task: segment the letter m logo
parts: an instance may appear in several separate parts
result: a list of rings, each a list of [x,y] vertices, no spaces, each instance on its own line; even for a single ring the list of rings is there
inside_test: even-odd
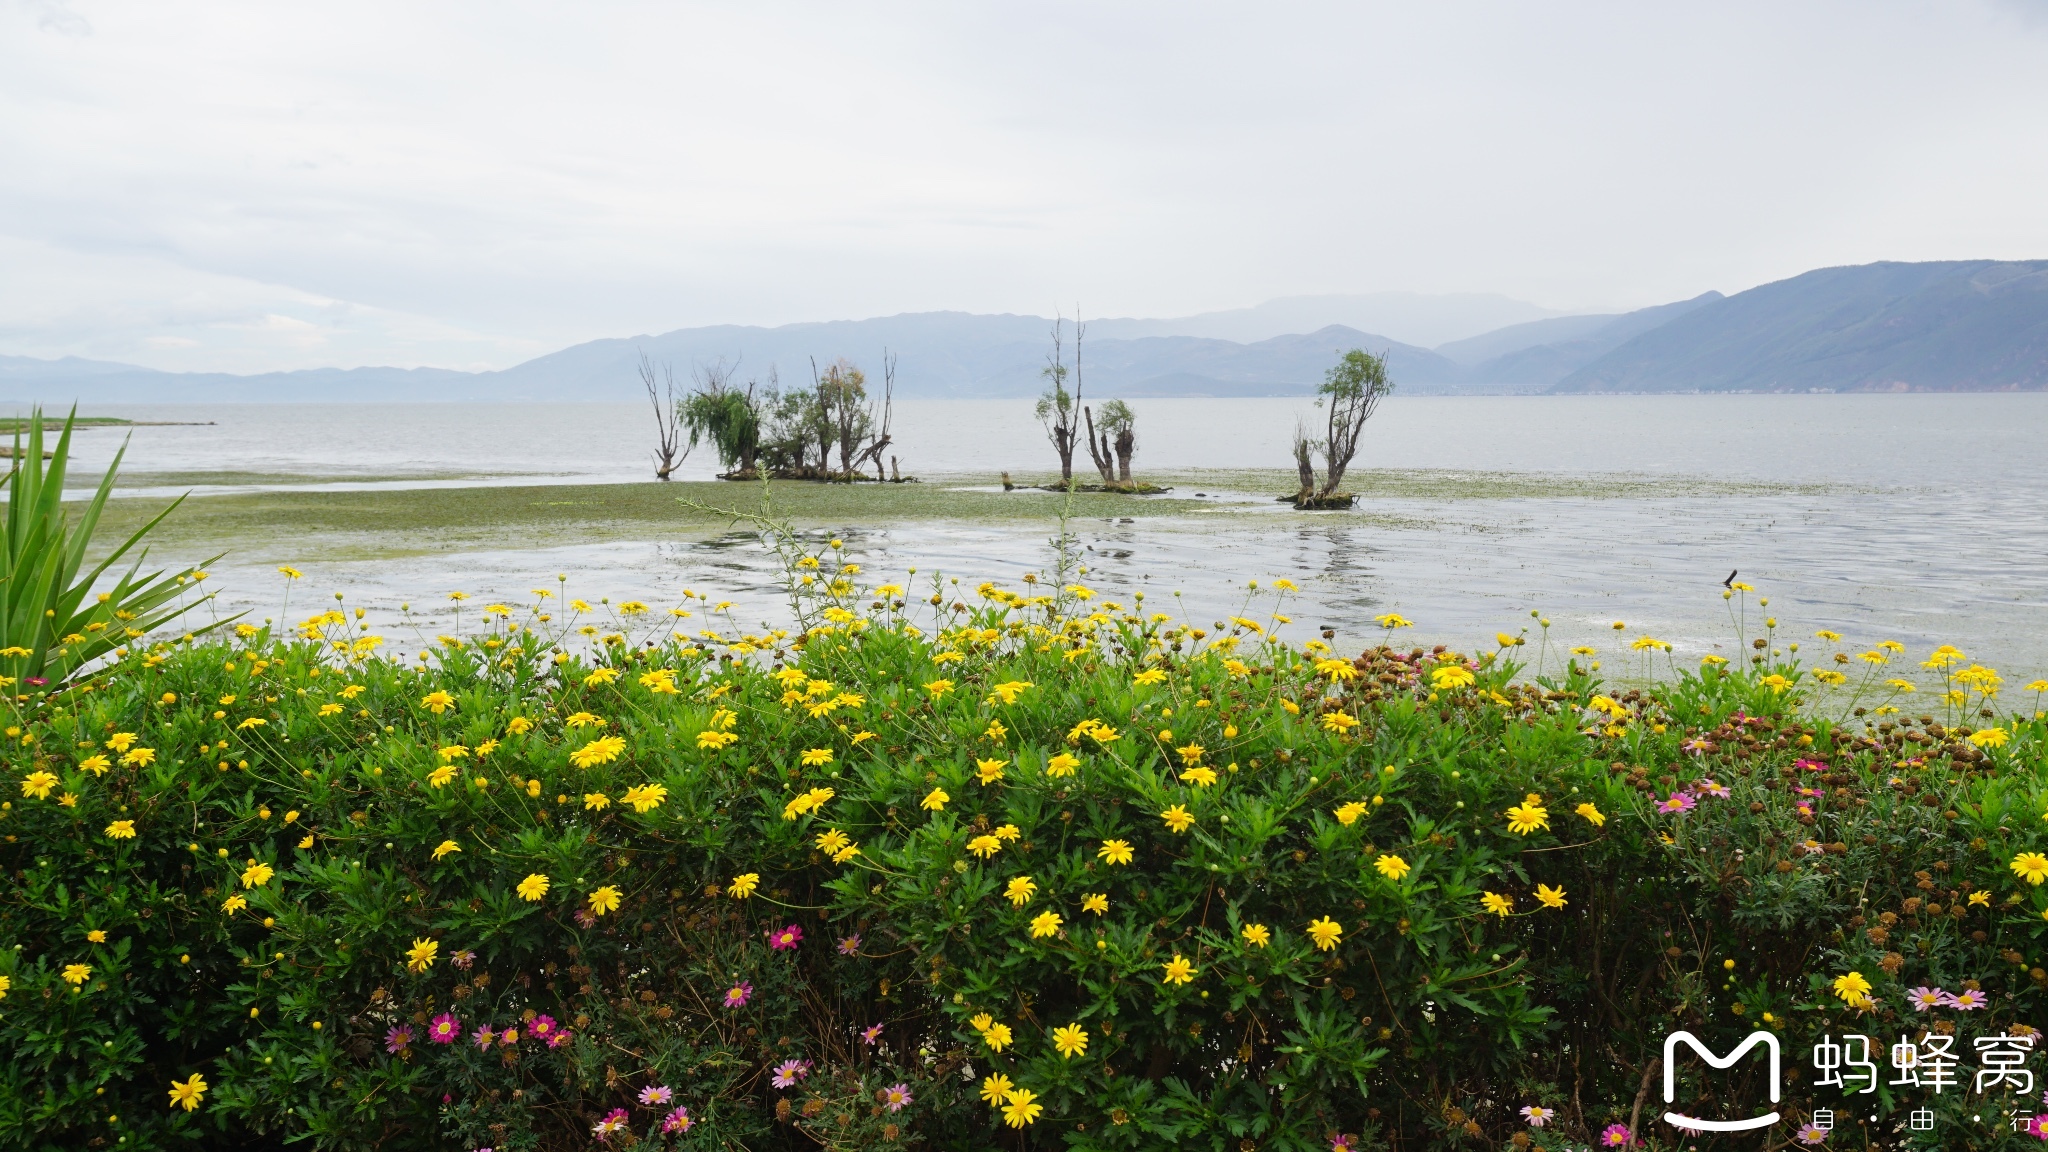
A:
[[[1760,1044],[1767,1050],[1769,1066],[1769,1099],[1774,1105],[1780,1101],[1781,1063],[1779,1042],[1775,1035],[1762,1031],[1753,1032],[1726,1057],[1718,1056],[1688,1031],[1680,1030],[1667,1035],[1663,1047],[1663,1094],[1667,1104],[1675,1103],[1676,1085],[1675,1059],[1680,1041],[1687,1045],[1713,1069],[1727,1069]],[[1780,1121],[1780,1114],[1774,1110],[1766,1115],[1733,1121],[1708,1120],[1690,1117],[1674,1111],[1667,1111],[1662,1119],[1674,1126],[1687,1131],[1735,1132],[1768,1127]]]

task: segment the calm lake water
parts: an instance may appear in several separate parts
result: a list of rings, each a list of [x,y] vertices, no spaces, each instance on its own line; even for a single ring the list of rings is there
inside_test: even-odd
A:
[[[1896,637],[1914,650],[1950,642],[2006,673],[2012,703],[2019,685],[2048,669],[2048,394],[2025,395],[1490,397],[1393,397],[1367,428],[1357,467],[1643,480],[1642,494],[1596,499],[1569,492],[1506,499],[1390,498],[1356,514],[1293,515],[1260,493],[1184,484],[1218,499],[1218,515],[1076,524],[1093,584],[1118,595],[1142,587],[1160,604],[1176,589],[1196,620],[1236,608],[1245,580],[1289,576],[1303,587],[1296,628],[1333,625],[1354,643],[1376,636],[1370,617],[1395,610],[1417,622],[1410,637],[1471,647],[1544,611],[1566,643],[1591,642],[1617,657],[1612,620],[1676,643],[1687,657],[1733,644],[1719,584],[1732,568],[1767,596],[1789,639],[1832,627],[1860,645]],[[127,407],[109,415],[215,424],[134,428],[125,469],[132,473],[255,473],[270,485],[333,487],[647,481],[651,415],[638,405],[419,405],[392,407],[333,405]],[[480,597],[511,598],[562,571],[583,594],[670,601],[685,587],[713,588],[766,617],[776,613],[760,551],[744,545],[651,540],[574,548],[502,549],[397,561],[306,563],[308,591],[347,590],[352,603],[428,602],[457,587]],[[1309,404],[1287,399],[1140,401],[1138,471],[1288,467],[1288,435]],[[1055,462],[1024,401],[904,401],[897,407],[896,438],[904,472],[930,478],[1044,470]],[[870,574],[941,570],[969,584],[1044,567],[1053,523],[844,525]],[[234,557],[219,569],[223,603],[274,611],[280,555]],[[82,463],[104,464],[123,434],[105,429],[81,436]],[[701,450],[679,475],[708,478],[715,465]],[[1673,494],[1672,479],[1701,480],[1698,494]]]

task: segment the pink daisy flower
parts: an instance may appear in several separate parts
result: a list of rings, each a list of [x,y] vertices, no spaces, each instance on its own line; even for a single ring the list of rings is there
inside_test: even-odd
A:
[[[461,1021],[452,1014],[444,1013],[434,1018],[428,1027],[428,1037],[431,1042],[442,1044],[453,1043],[461,1035]]]
[[[723,999],[723,1005],[729,1009],[735,1009],[743,1007],[750,1001],[754,990],[750,983],[737,982],[725,992]]]
[[[1924,1012],[1930,1009],[1945,1006],[1947,1002],[1947,993],[1940,988],[1920,986],[1907,990],[1907,999],[1917,1012]]]
[[[1542,1128],[1555,1115],[1555,1111],[1536,1105],[1522,1107],[1519,1111],[1531,1128]]]
[[[469,970],[473,965],[477,953],[472,950],[456,950],[451,956],[451,961],[457,969]]]
[[[1966,989],[1960,992],[1947,994],[1945,1002],[1948,1007],[1964,1011],[1984,1009],[1987,1005],[1988,997],[1980,991]]]
[[[546,1039],[547,1047],[551,1049],[559,1048],[568,1042],[572,1034],[571,1030],[564,1028],[557,1027],[549,1033]]]
[[[694,1124],[694,1120],[689,1114],[686,1107],[678,1106],[664,1118],[661,1128],[662,1132],[687,1132]]]
[[[1803,1125],[1797,1130],[1795,1137],[1801,1144],[1812,1145],[1822,1143],[1827,1137],[1828,1133],[1810,1122]]]
[[[1331,1136],[1331,1152],[1355,1152],[1356,1146],[1356,1137],[1350,1134],[1340,1134]]]
[[[673,1096],[672,1089],[665,1085],[655,1085],[643,1088],[638,1095],[639,1102],[645,1106],[659,1106],[669,1104]]]
[[[856,933],[839,940],[837,944],[837,952],[843,956],[852,956],[856,954],[861,944],[861,936]]]
[[[628,1123],[628,1114],[624,1108],[616,1108],[599,1120],[593,1128],[594,1135],[601,1141],[607,1140],[610,1135],[625,1128]]]
[[[473,1041],[479,1049],[486,1049],[492,1046],[497,1040],[497,1035],[487,1024],[478,1028],[473,1035]]]
[[[1694,790],[1697,794],[1712,796],[1716,798],[1729,798],[1732,790],[1712,779],[1703,779],[1695,783]]]
[[[791,924],[783,928],[770,932],[768,936],[771,949],[780,951],[796,948],[803,937],[802,929],[797,925]]]
[[[529,1024],[529,1034],[537,1039],[546,1040],[550,1039],[559,1029],[557,1022],[551,1016],[543,1014],[536,1017]]]
[[[776,1089],[786,1089],[793,1086],[808,1073],[808,1062],[790,1058],[775,1067],[771,1082]]]
[[[1626,1124],[1614,1123],[1603,1130],[1597,1140],[1601,1147],[1613,1148],[1630,1146],[1634,1143],[1631,1130]]]
[[[402,1025],[389,1029],[385,1041],[385,1046],[387,1053],[396,1054],[408,1048],[412,1040],[413,1035],[411,1027]]]
[[[1657,811],[1670,814],[1683,814],[1691,811],[1696,805],[1696,800],[1689,794],[1681,792],[1673,792],[1668,799],[1655,806]]]
[[[864,1044],[870,1046],[875,1045],[885,1025],[877,1023],[863,1030],[860,1035]]]
[[[2028,1134],[2039,1140],[2048,1141],[2048,1114],[2035,1115],[2029,1122],[2026,1130]]]
[[[899,1112],[913,1101],[913,1096],[906,1083],[899,1083],[884,1089],[881,1095],[881,1102],[892,1113]]]

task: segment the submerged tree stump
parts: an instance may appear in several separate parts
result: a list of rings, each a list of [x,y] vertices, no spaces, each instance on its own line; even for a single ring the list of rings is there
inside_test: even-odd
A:
[[[1355,494],[1339,492],[1319,496],[1308,493],[1298,493],[1291,497],[1280,498],[1292,503],[1297,510],[1349,510],[1354,506],[1357,498]]]

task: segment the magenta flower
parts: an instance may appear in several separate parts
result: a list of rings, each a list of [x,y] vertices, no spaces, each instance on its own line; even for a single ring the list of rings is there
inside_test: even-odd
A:
[[[787,950],[797,947],[803,936],[802,929],[797,925],[791,924],[783,928],[771,932],[767,935],[772,950]]]
[[[451,956],[451,961],[457,969],[468,970],[473,966],[476,954],[473,950],[463,949],[455,951]]]
[[[1799,771],[1826,771],[1827,765],[1823,762],[1810,759],[1797,759],[1794,766]]]
[[[740,982],[735,984],[726,991],[723,998],[723,1005],[729,1009],[737,1009],[745,1006],[751,998],[754,990],[750,983]]]
[[[402,1025],[389,1029],[385,1041],[386,1053],[395,1054],[408,1048],[413,1038],[411,1027]]]
[[[444,1013],[434,1018],[429,1026],[428,1037],[431,1042],[442,1044],[453,1043],[461,1035],[461,1022],[454,1014]]]
[[[1947,994],[1944,1002],[1948,1007],[1964,1011],[1984,1009],[1987,1005],[1988,997],[1980,991],[1966,989],[1960,992]]]
[[[1694,755],[1702,755],[1714,751],[1716,746],[1712,741],[1703,737],[1693,737],[1681,741],[1680,747],[1682,752]]]
[[[543,1014],[535,1017],[528,1025],[528,1033],[536,1039],[549,1040],[559,1029],[558,1023],[552,1016]]]
[[[857,933],[839,940],[837,944],[837,952],[843,956],[852,956],[856,954],[861,944],[861,936]]]
[[[2048,1141],[2048,1114],[2035,1115],[2029,1122],[2026,1130],[2028,1134],[2039,1140]]]
[[[1356,1136],[1349,1134],[1338,1133],[1332,1136],[1330,1147],[1332,1152],[1355,1152],[1356,1146]]]
[[[593,1128],[594,1135],[601,1141],[607,1140],[610,1135],[625,1128],[628,1123],[628,1114],[624,1108],[617,1108],[604,1116]]]
[[[880,1102],[892,1113],[899,1112],[913,1101],[913,1096],[906,1083],[899,1083],[883,1089]]]
[[[498,1035],[487,1025],[479,1027],[473,1035],[474,1042],[479,1049],[487,1049],[495,1043]]]
[[[1520,1109],[1521,1114],[1531,1128],[1542,1128],[1556,1114],[1553,1110],[1537,1105],[1530,1105]]]
[[[1795,1137],[1801,1144],[1813,1145],[1822,1143],[1827,1137],[1828,1132],[1809,1122],[1803,1125],[1797,1130]]]
[[[1628,1147],[1634,1144],[1631,1130],[1626,1124],[1615,1123],[1602,1130],[1598,1142],[1601,1147]]]
[[[1712,779],[1703,779],[1696,782],[1693,787],[1696,794],[1712,796],[1716,798],[1729,798],[1732,790]]]
[[[1691,811],[1696,805],[1696,800],[1690,794],[1681,792],[1673,792],[1669,798],[1656,806],[1656,811],[1672,814],[1683,814]]]
[[[876,1043],[884,1027],[883,1023],[876,1023],[863,1030],[860,1035],[864,1045],[872,1046]]]
[[[573,914],[573,918],[579,927],[587,929],[593,927],[597,921],[596,917],[587,909],[578,907]]]
[[[1809,787],[1801,786],[1796,791],[1798,795],[1818,799],[1824,797],[1825,794],[1823,790]]]
[[[673,1096],[672,1089],[665,1085],[654,1085],[642,1089],[638,1095],[639,1102],[644,1106],[659,1106],[669,1104]]]
[[[1932,1008],[1941,1007],[1947,1004],[1948,993],[1939,988],[1920,986],[1908,990],[1907,995],[1908,1002],[1919,1012],[1924,1012]]]
[[[571,1030],[564,1028],[557,1027],[550,1032],[546,1039],[547,1047],[551,1049],[559,1048],[568,1042],[572,1034]]]
[[[693,1126],[694,1121],[690,1116],[686,1107],[678,1106],[664,1118],[661,1127],[662,1132],[686,1132]]]
[[[793,1086],[807,1074],[809,1066],[808,1061],[789,1059],[776,1066],[771,1082],[776,1089],[786,1089]]]

